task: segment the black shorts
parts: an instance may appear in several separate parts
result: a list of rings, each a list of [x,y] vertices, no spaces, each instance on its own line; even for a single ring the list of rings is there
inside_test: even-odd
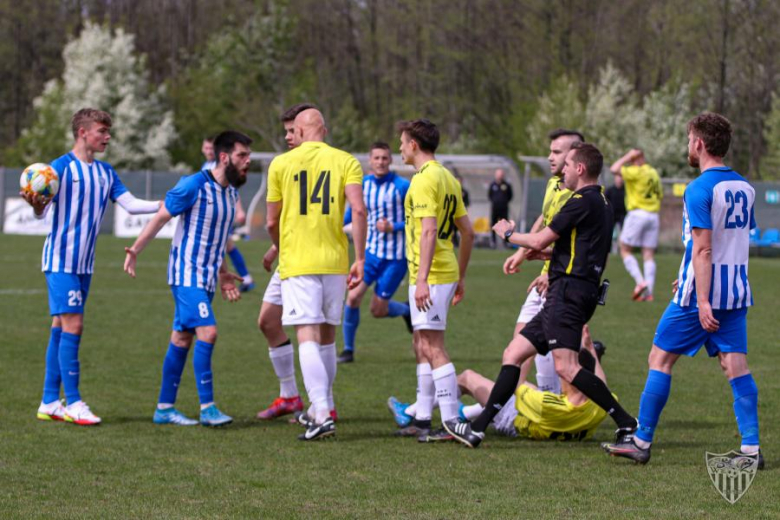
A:
[[[520,334],[530,341],[541,355],[546,355],[551,349],[564,348],[579,351],[582,337],[582,328],[594,314],[598,299],[598,288],[594,283],[572,278],[561,278],[552,282],[548,290],[543,308],[522,330]]]

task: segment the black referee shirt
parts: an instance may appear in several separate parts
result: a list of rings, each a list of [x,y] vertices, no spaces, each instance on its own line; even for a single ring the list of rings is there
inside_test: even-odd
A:
[[[610,251],[614,221],[613,213],[600,185],[590,185],[575,192],[553,219],[548,227],[561,237],[554,244],[549,272],[549,281],[566,276],[588,281],[598,285],[606,265],[608,255]]]

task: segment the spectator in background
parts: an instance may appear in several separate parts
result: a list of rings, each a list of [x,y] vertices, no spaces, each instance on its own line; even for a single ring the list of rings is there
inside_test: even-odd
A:
[[[505,219],[509,220],[509,204],[513,197],[512,186],[504,180],[505,174],[503,169],[497,169],[495,172],[495,179],[491,184],[488,191],[488,198],[491,204],[491,227],[501,220]],[[492,247],[495,248],[497,244],[497,239],[495,234],[491,234]]]

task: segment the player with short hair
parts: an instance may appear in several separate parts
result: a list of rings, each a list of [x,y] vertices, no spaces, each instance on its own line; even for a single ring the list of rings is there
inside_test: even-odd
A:
[[[729,149],[732,133],[731,123],[723,116],[713,113],[702,113],[688,123],[688,161],[690,166],[701,170],[701,175],[687,186],[684,196],[682,241],[686,250],[674,286],[674,295],[658,324],[649,358],[649,371],[645,387],[640,400],[639,427],[634,435],[626,435],[613,444],[605,444],[604,448],[609,454],[628,458],[643,464],[649,461],[651,446],[660,416],[670,394],[672,369],[681,355],[694,356],[704,344],[709,356],[718,356],[721,367],[731,386],[734,399],[733,406],[741,439],[740,453],[757,457],[758,468],[763,469],[764,463],[759,444],[758,389],[747,364],[747,311],[753,304],[753,292],[748,280],[749,232],[756,227],[754,214],[755,190],[742,176],[724,164],[723,159]]]
[[[565,187],[563,181],[563,169],[566,157],[574,144],[584,142],[584,137],[579,131],[560,128],[552,131],[547,135],[550,140],[548,160],[552,174],[547,184],[543,201],[542,212],[532,226],[530,232],[534,234],[549,225],[556,214],[571,196],[573,192]],[[525,326],[543,307],[549,282],[549,268],[550,264],[549,260],[545,262],[540,274],[529,286],[527,297],[521,309],[514,332],[515,336],[519,334]],[[521,368],[521,380],[526,380],[532,361],[535,365],[537,384],[541,390],[559,394],[561,390],[561,383],[556,371],[552,354],[548,352],[545,356],[538,354],[524,363]],[[529,250],[521,247],[504,262],[504,274],[516,274],[521,264],[526,260]]]
[[[458,409],[456,372],[445,347],[444,338],[449,307],[462,301],[465,291],[465,278],[474,239],[474,233],[462,200],[460,184],[449,171],[436,160],[435,154],[440,137],[437,125],[426,119],[399,122],[398,129],[401,135],[400,151],[405,164],[413,165],[417,171],[412,179],[405,201],[406,244],[409,274],[409,300],[413,330],[413,344],[416,356],[418,385],[415,418],[409,426],[399,431],[400,435],[417,436],[421,443],[452,439],[442,428],[431,432],[431,421],[434,397],[438,398],[442,422],[458,418]],[[456,228],[461,232],[460,256],[456,259],[451,238]]]
[[[332,390],[336,372],[335,328],[340,322],[346,288],[355,288],[362,280],[365,260],[366,216],[362,190],[362,170],[358,161],[350,154],[329,146],[323,141],[327,132],[322,114],[317,109],[307,109],[296,115],[293,132],[298,146],[273,160],[268,172],[267,221],[269,233],[279,252],[279,270],[283,303],[283,324],[295,327],[299,343],[300,365],[311,406],[306,432],[299,436],[299,440],[310,441],[335,434],[335,423],[329,412],[333,409]],[[352,207],[355,262],[349,267],[348,240],[343,231],[345,198]]]
[[[78,356],[83,328],[83,316],[94,269],[95,249],[99,231],[109,200],[118,204],[131,214],[154,213],[160,206],[159,201],[148,201],[137,199],[128,191],[111,165],[95,159],[95,154],[104,152],[110,140],[112,120],[107,112],[85,107],[74,114],[71,123],[74,145],[70,152],[54,160],[51,164],[60,178],[60,189],[53,198],[21,193],[26,201],[32,205],[36,218],[42,219],[48,211],[53,211],[52,226],[44,245],[42,256],[42,270],[46,277],[52,325],[47,350],[43,397],[37,413],[38,419],[64,421],[82,425],[97,425],[102,420],[93,414],[81,397],[79,389],[80,367]],[[63,407],[59,397],[61,385],[64,389],[67,407]]]
[[[213,376],[211,365],[213,351],[217,337],[217,327],[211,303],[218,284],[224,300],[236,301],[241,297],[235,282],[241,278],[228,272],[223,260],[228,235],[234,219],[239,187],[245,183],[250,163],[250,147],[252,139],[236,131],[225,131],[216,136],[214,143],[216,166],[210,170],[203,170],[184,177],[167,193],[164,204],[143,230],[133,245],[127,249],[124,270],[134,278],[137,257],[168,221],[175,216],[180,216],[171,246],[168,267],[168,281],[174,298],[175,312],[168,350],[163,363],[161,388],[153,422],[157,424],[196,425],[198,421],[188,418],[174,407],[181,378],[189,351],[195,338],[193,365],[200,404],[200,423],[204,426],[222,426],[232,422],[232,418],[221,412],[214,403]]]
[[[255,285],[247,267],[245,259],[232,238],[233,229],[231,228],[228,235],[228,239],[226,251],[238,274],[243,280],[239,286],[239,292],[247,292],[253,289]],[[201,170],[212,170],[216,165],[213,142],[214,142],[214,136],[204,138],[201,151],[206,161],[201,165]],[[245,224],[246,220],[246,213],[239,197],[236,207],[236,213],[234,221],[234,225],[240,226]]]
[[[522,363],[536,353],[545,354],[552,350],[557,374],[607,412],[618,425],[618,437],[636,429],[636,420],[621,407],[604,382],[592,373],[582,369],[578,362],[583,327],[594,314],[600,294],[600,283],[610,250],[613,215],[598,180],[603,164],[603,156],[595,146],[581,143],[574,146],[566,156],[564,168],[564,186],[574,192],[548,226],[539,232],[531,234],[514,233],[514,222],[500,221],[493,230],[511,243],[543,252],[553,244],[549,274],[550,283],[544,307],[509,344],[504,352],[502,368],[483,412],[473,423],[451,420],[445,422],[445,428],[458,440],[469,447],[476,448],[484,438],[486,429],[495,415],[509,399],[517,387]]]
[[[611,166],[610,170],[616,178],[622,178],[626,195],[625,197],[627,213],[624,220],[620,237],[620,253],[625,267],[636,283],[632,296],[635,301],[653,301],[653,290],[655,281],[656,267],[654,256],[657,247],[660,222],[659,216],[661,200],[663,196],[659,173],[646,162],[643,150],[636,148],[626,153]],[[633,254],[634,248],[641,248],[643,260],[643,272],[639,267],[638,263]]]
[[[258,412],[256,418],[262,420],[270,420],[284,415],[302,412],[304,404],[300,397],[295,377],[294,348],[284,329],[282,322],[283,306],[281,291],[281,279],[277,268],[271,278],[264,293],[260,311],[258,317],[258,326],[267,341],[269,356],[280,386],[280,394],[268,407]],[[295,117],[305,110],[317,107],[310,103],[299,103],[288,108],[280,117],[285,133],[285,141],[289,151],[300,144],[296,139],[294,129]],[[269,273],[278,255],[277,244],[272,244],[263,257],[263,266]],[[328,345],[323,345],[326,359],[331,350]],[[334,408],[331,413],[335,421],[336,413]],[[332,366],[331,362],[326,362],[326,366]],[[332,349],[335,351],[335,342]]]
[[[364,202],[368,212],[368,226],[364,280],[354,289],[349,291],[344,309],[343,331],[344,350],[338,358],[339,363],[354,362],[355,337],[360,321],[360,305],[367,290],[376,281],[375,289],[370,306],[371,314],[376,318],[402,316],[411,332],[410,305],[391,299],[406,275],[407,270],[405,244],[404,201],[410,182],[389,169],[392,157],[389,144],[380,141],[372,144],[369,153],[369,162],[372,173],[363,177],[363,188]],[[351,224],[351,209],[346,210],[345,225]]]

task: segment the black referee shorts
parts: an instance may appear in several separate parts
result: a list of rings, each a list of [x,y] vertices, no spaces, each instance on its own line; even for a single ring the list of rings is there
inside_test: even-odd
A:
[[[572,278],[559,278],[550,285],[543,308],[523,329],[520,334],[530,341],[541,355],[545,355],[551,350],[558,348],[566,348],[579,352],[582,336],[582,328],[594,314],[598,299],[598,287],[590,282]]]

